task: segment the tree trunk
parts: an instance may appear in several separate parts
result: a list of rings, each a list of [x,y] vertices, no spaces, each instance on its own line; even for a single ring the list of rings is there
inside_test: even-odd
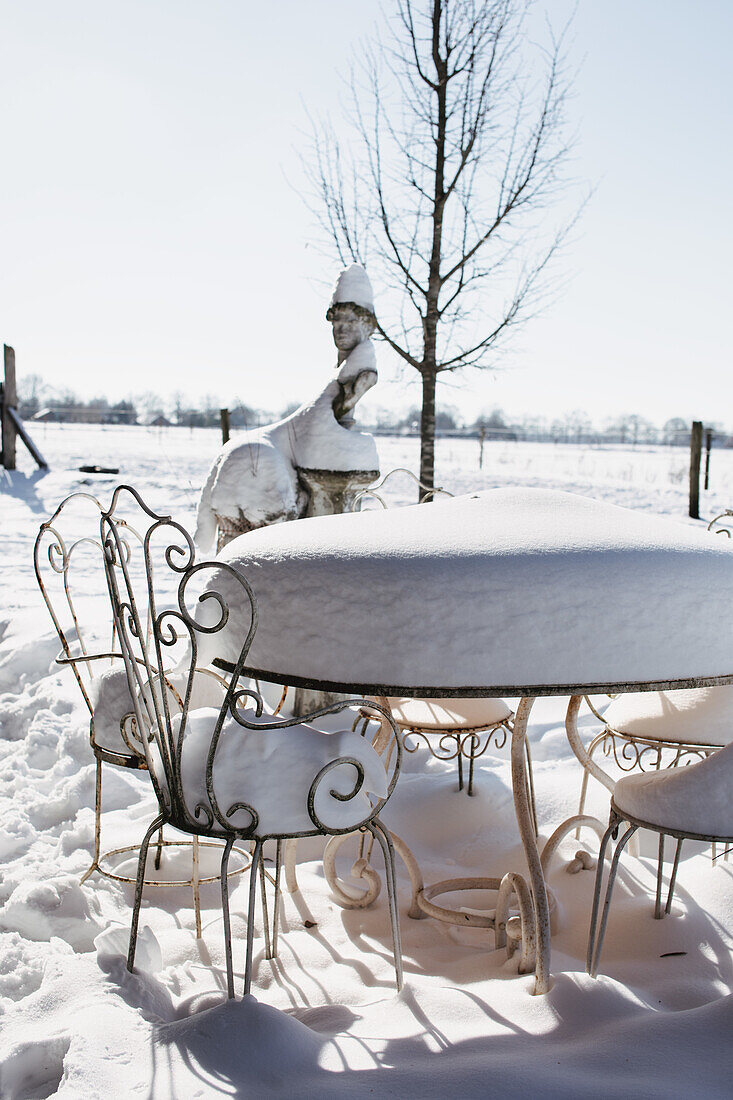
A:
[[[420,480],[426,488],[420,490],[419,501],[423,501],[428,493],[434,486],[435,415],[436,409],[436,371],[423,371],[422,376],[422,390],[421,439]]]

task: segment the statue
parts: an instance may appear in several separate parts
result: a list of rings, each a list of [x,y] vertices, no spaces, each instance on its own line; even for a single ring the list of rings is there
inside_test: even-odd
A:
[[[379,463],[373,436],[355,429],[352,411],[360,399],[377,381],[376,358],[370,337],[376,326],[372,288],[364,267],[354,264],[340,273],[326,317],[333,324],[333,337],[337,350],[337,372],[314,400],[299,407],[294,413],[271,425],[244,433],[224,446],[214,462],[199,500],[195,540],[202,554],[218,551],[235,537],[261,526],[288,520],[350,510],[354,495],[379,477]]]

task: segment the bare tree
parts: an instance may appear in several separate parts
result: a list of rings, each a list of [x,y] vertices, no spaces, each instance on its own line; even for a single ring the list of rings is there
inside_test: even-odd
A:
[[[545,211],[566,189],[564,170],[569,149],[564,109],[569,91],[562,38],[549,34],[549,47],[533,53],[534,64],[528,64],[527,15],[531,0],[395,0],[396,10],[385,39],[366,46],[363,61],[351,71],[349,116],[352,140],[343,144],[330,124],[314,124],[310,177],[314,188],[313,208],[341,262],[363,262],[386,286],[400,293],[392,316],[381,314],[377,331],[402,361],[421,374],[422,392],[420,481],[433,486],[437,376],[469,366],[486,367],[506,333],[537,310],[547,289],[547,267],[575,218],[549,228]]]

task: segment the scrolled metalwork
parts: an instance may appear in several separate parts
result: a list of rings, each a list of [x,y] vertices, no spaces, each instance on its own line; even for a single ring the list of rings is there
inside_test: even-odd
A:
[[[316,797],[320,787],[327,775],[335,769],[344,766],[353,766],[356,772],[356,776],[352,790],[343,794],[333,788],[328,791],[329,795],[339,801],[346,802],[353,800],[362,789],[364,784],[365,774],[363,766],[360,761],[353,757],[341,757],[330,761],[320,769],[313,781],[308,792],[307,803],[309,815],[316,829],[327,834],[337,835],[341,832],[351,832],[365,824],[370,820],[371,814],[357,823],[350,822],[346,828],[334,828],[326,824],[320,817],[315,806]]]
[[[413,472],[407,468],[395,468],[384,475],[382,479],[373,485],[359,491],[354,497],[352,511],[356,512],[361,511],[364,500],[371,498],[377,501],[382,508],[388,510],[388,505],[378,491],[383,488],[387,481],[397,474],[404,474],[414,482],[418,488],[424,492],[423,500],[429,500],[440,494],[452,498],[454,494],[440,487],[430,487],[421,482]]]
[[[467,760],[475,760],[481,757],[493,742],[495,748],[502,749],[506,744],[511,729],[502,723],[488,729],[481,727],[473,730],[452,732],[430,731],[415,727],[403,729],[402,740],[404,750],[411,754],[417,752],[420,747],[425,746],[434,758],[443,761],[454,761],[460,756]]]
[[[598,746],[605,756],[613,761],[620,771],[629,772],[633,770],[656,771],[662,767],[665,752],[669,752],[671,758],[664,766],[671,767],[684,766],[704,759],[714,751],[714,747],[690,743],[679,743],[660,740],[645,739],[606,727],[591,743],[588,750],[590,756]]]
[[[733,525],[733,510],[727,509],[714,517],[708,524],[706,530],[713,531],[715,527],[721,520],[726,519]],[[718,530],[715,530],[714,533],[724,535],[730,539],[731,535],[730,527],[721,524]]]

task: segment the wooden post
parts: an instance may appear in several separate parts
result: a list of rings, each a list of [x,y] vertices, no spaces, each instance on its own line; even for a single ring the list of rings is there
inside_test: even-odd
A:
[[[479,464],[479,469],[482,469],[483,463],[483,457],[485,434],[485,427],[482,423],[479,430],[480,447]]]
[[[692,425],[690,443],[689,505],[689,514],[691,518],[699,519],[699,490],[703,427],[702,422],[693,421]]]
[[[229,441],[230,435],[230,417],[228,408],[222,408],[220,411],[222,438],[223,445]]]
[[[708,429],[705,434],[706,457],[705,462],[704,489],[709,490],[709,479],[710,457],[713,434],[712,429]]]
[[[15,363],[15,353],[12,347],[4,345],[4,382],[2,394],[2,465],[9,470],[14,470],[16,466],[16,426],[10,412],[10,408],[15,408],[17,401]]]

